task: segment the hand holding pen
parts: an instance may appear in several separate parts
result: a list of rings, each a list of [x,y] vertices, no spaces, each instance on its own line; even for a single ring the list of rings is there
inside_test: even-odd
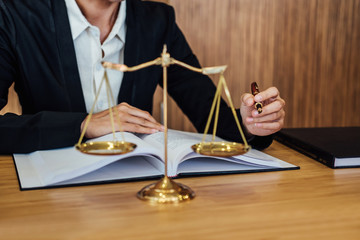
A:
[[[242,96],[242,102],[240,110],[244,126],[249,134],[263,136],[272,134],[280,130],[284,126],[285,110],[284,112],[285,101],[280,97],[280,93],[276,87],[271,87],[263,91],[260,91],[258,86],[255,82],[251,84],[251,94],[247,93]]]

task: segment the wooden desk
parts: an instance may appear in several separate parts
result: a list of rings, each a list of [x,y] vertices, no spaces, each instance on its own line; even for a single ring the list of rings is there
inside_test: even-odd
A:
[[[360,169],[344,169],[332,170],[276,142],[266,152],[279,158],[300,166],[300,170],[276,172],[243,174],[179,179],[177,181],[192,187],[198,196],[192,201],[177,205],[152,206],[135,198],[136,192],[153,181],[112,184],[27,191],[20,191],[12,158],[8,156],[0,156],[0,239],[123,239],[249,239],[360,239]]]

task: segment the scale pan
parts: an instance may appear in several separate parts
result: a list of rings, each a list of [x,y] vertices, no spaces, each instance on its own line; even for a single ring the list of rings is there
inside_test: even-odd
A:
[[[118,155],[127,153],[131,152],[137,147],[136,144],[128,142],[120,141],[104,141],[100,142],[88,142],[75,145],[76,149],[82,152],[87,154],[100,155]]]
[[[246,148],[244,144],[233,142],[202,142],[204,143],[199,143],[192,146],[193,151],[200,154],[205,155],[211,156],[226,157],[230,157],[238,155],[244,154],[249,151],[250,148]]]

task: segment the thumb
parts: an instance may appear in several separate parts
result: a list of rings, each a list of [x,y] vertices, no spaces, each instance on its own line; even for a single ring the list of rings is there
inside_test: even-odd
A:
[[[255,104],[254,97],[252,94],[246,93],[242,95],[241,100],[242,98],[242,103],[240,103],[244,106],[249,107]]]

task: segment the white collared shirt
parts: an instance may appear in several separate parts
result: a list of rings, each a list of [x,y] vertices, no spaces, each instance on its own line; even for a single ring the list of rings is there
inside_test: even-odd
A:
[[[90,24],[82,13],[75,0],[65,0],[67,8],[76,55],[79,73],[87,112],[89,113],[95,100],[96,93],[98,90],[105,71],[101,64],[102,61],[106,61],[123,64],[124,60],[124,50],[126,31],[125,17],[126,15],[126,1],[121,1],[118,16],[112,29],[106,40],[101,45],[100,38],[100,31],[97,27]],[[116,105],[120,89],[121,84],[123,77],[123,72],[112,70],[107,70],[109,80],[115,103]],[[104,81],[95,107],[94,112],[98,112],[109,108],[106,90],[106,84]],[[102,52],[104,53],[104,57],[102,56]]]

